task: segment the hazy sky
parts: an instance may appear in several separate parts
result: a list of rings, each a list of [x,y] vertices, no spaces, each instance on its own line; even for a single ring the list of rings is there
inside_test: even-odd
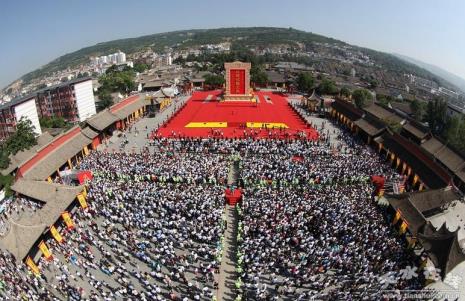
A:
[[[156,1],[83,0],[75,1],[35,1],[5,0],[0,2],[0,88],[5,86],[22,75],[49,62],[59,56],[99,42],[122,38],[182,29],[240,26],[264,26],[291,27],[324,35],[342,40],[349,43],[384,51],[402,54],[436,65],[465,78],[465,0],[387,0],[383,1],[365,0],[316,1],[308,0],[238,0]]]

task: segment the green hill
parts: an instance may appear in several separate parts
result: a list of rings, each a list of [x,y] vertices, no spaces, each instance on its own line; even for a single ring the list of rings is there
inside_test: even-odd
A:
[[[27,82],[35,78],[48,75],[56,71],[88,62],[90,56],[103,55],[120,50],[129,54],[138,51],[149,48],[155,51],[162,51],[167,47],[179,49],[206,44],[214,44],[227,41],[232,42],[234,46],[251,47],[267,47],[271,45],[286,44],[292,46],[304,45],[308,49],[314,49],[315,43],[325,43],[342,46],[349,45],[341,41],[320,35],[291,28],[259,27],[238,27],[236,28],[199,29],[178,31],[148,35],[135,38],[120,39],[96,44],[62,56],[38,69],[27,74],[20,78]],[[410,73],[430,79],[443,84],[444,81],[430,72],[415,65],[406,62],[390,54],[357,47],[357,49],[373,58],[377,66],[397,74]]]
[[[96,44],[62,56],[38,69],[26,74],[21,78],[26,82],[32,79],[47,75],[65,68],[74,66],[88,62],[90,56],[94,56],[106,54],[119,50],[128,53],[136,52],[145,48],[149,48],[155,51],[162,51],[165,47],[180,48],[205,44],[213,44],[228,41],[239,41],[248,45],[255,46],[301,42],[306,43],[317,42],[338,43],[342,42],[319,35],[293,29],[265,27],[255,27],[251,28],[237,28],[199,29],[178,31],[154,34],[133,38],[115,40]]]

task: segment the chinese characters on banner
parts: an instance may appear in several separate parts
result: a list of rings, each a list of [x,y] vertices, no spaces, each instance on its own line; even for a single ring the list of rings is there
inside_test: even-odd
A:
[[[245,70],[243,69],[231,69],[230,72],[230,94],[245,94]]]
[[[85,197],[81,194],[79,194],[78,193],[77,198],[82,208],[85,209],[88,207],[86,201]]]
[[[26,263],[31,270],[35,275],[40,275],[40,272],[38,267],[35,263],[31,258],[31,257],[28,256],[26,260]]]
[[[62,217],[69,230],[74,229],[74,225],[70,215],[69,212],[66,211],[62,213]]]
[[[60,243],[64,240],[63,239],[61,235],[58,231],[55,226],[52,225],[50,228],[50,231],[52,235],[55,239],[55,240]]]
[[[52,261],[53,257],[50,251],[44,241],[41,241],[39,244],[39,248],[41,252],[42,252],[46,259],[50,261],[51,259]]]

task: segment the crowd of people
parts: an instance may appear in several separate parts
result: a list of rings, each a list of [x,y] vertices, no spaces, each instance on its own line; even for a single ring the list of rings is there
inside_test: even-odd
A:
[[[402,270],[417,266],[416,257],[406,249],[387,222],[382,211],[373,201],[373,187],[369,180],[371,175],[383,175],[391,179],[398,177],[388,164],[380,158],[376,153],[354,139],[349,133],[336,133],[340,142],[332,149],[325,143],[304,144],[299,141],[273,147],[262,148],[264,156],[243,156],[242,176],[246,187],[242,207],[243,239],[238,253],[245,300],[343,300],[382,300],[382,292],[405,289],[421,289],[424,278],[418,277],[406,279],[401,277]]]
[[[154,135],[140,153],[94,151],[84,159],[77,168],[92,171],[94,177],[88,185],[86,210],[77,209],[73,213],[74,229],[60,229],[65,242],[59,243],[51,238],[46,241],[53,255],[53,260],[40,259],[41,276],[35,276],[23,265],[14,265],[8,253],[0,254],[0,300],[59,300],[65,297],[76,300],[215,300],[218,286],[218,273],[223,251],[222,247],[224,228],[224,195],[232,157],[241,158],[240,175],[244,189],[241,214],[241,240],[238,246],[242,300],[308,300],[312,298],[324,300],[380,300],[380,290],[421,289],[422,278],[401,279],[400,270],[416,264],[415,259],[391,230],[382,213],[372,200],[373,187],[369,180],[371,175],[384,175],[388,180],[400,177],[377,154],[354,139],[349,133],[328,131],[320,140],[282,139],[199,139],[191,138],[167,139]],[[331,142],[330,135],[337,137],[337,143]],[[18,204],[29,204],[24,200]]]
[[[20,268],[6,265],[3,269],[20,269],[18,279],[5,277],[5,300],[21,299],[42,300],[58,300],[64,298],[77,300],[214,300],[218,283],[218,271],[222,253],[224,193],[229,166],[228,155],[220,152],[207,154],[199,149],[195,152],[173,147],[166,141],[159,141],[156,154],[147,152],[129,153],[93,152],[80,163],[79,168],[92,171],[94,176],[88,187],[87,198],[88,209],[84,210],[80,208],[73,212],[74,229],[60,229],[65,242],[59,243],[51,238],[46,241],[53,255],[53,260],[46,260],[43,256],[38,264],[42,274],[36,278],[23,264]],[[23,293],[16,295],[16,289]],[[23,287],[19,280],[25,281]]]

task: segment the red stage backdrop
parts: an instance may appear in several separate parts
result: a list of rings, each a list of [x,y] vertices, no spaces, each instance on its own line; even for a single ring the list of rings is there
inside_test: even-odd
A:
[[[231,69],[230,72],[230,94],[245,94],[245,70],[241,69]]]

